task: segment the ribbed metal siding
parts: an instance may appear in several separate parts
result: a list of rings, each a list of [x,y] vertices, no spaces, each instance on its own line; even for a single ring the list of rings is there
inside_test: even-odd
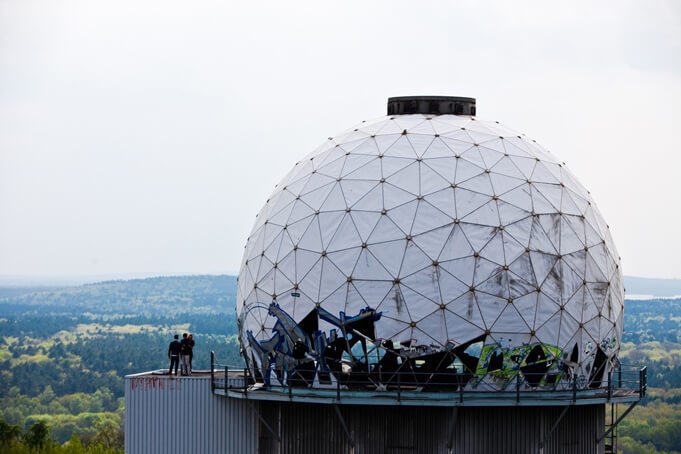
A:
[[[245,454],[257,452],[257,417],[253,409],[254,404],[247,401],[217,397],[211,393],[210,377],[179,377],[171,379],[167,376],[142,375],[125,377],[125,454],[145,454],[226,453]]]
[[[450,452],[447,447],[451,434],[453,412],[451,408],[416,407],[338,406],[356,444],[354,453],[425,454]],[[558,407],[464,407],[458,409],[452,449],[453,453],[538,453],[539,440],[553,425],[564,408]],[[332,405],[261,402],[261,413],[271,426],[281,434],[281,447],[274,437],[265,430],[260,430],[260,453],[302,454],[345,453],[353,452],[347,436]],[[596,439],[604,430],[604,405],[572,406],[544,445],[543,453],[603,453],[604,443],[597,444]]]
[[[126,377],[126,399],[125,442],[126,454],[223,453],[303,454],[346,453],[386,453],[390,454],[449,453],[447,445],[451,435],[453,409],[445,407],[399,407],[342,405],[338,407],[356,445],[354,450],[332,405],[245,401],[211,394],[209,377],[184,377],[171,380],[166,376],[146,376]],[[540,438],[554,425],[563,407],[462,407],[457,410],[453,433],[453,453],[536,453]],[[555,431],[545,442],[543,453],[603,453],[604,443],[596,444],[595,439],[604,432],[605,408],[601,405],[571,406]],[[258,409],[271,428],[281,435],[281,443],[261,424],[253,408]]]
[[[467,407],[460,410],[454,433],[454,452],[537,452],[539,440],[552,428],[564,407],[533,407],[475,408]],[[553,433],[544,443],[543,453],[568,453],[601,454],[604,450],[604,443],[597,444],[596,439],[603,433],[605,421],[604,405],[574,406],[569,409]]]

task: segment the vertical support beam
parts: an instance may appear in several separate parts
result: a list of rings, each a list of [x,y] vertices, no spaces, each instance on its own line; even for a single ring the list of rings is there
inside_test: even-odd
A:
[[[278,431],[278,435],[282,433],[282,418],[281,411],[282,403],[280,402],[278,403],[277,404],[277,411],[278,417],[277,419],[278,423],[277,427]],[[277,454],[281,454],[282,448],[282,446],[281,439],[279,439]]]
[[[611,403],[611,425],[614,423],[617,417],[616,410],[616,406],[619,405],[615,403]],[[616,437],[617,433],[617,429],[613,430],[612,435],[614,437]]]
[[[614,452],[618,452],[618,429],[617,427],[613,430],[614,448]],[[613,418],[612,416],[611,421],[613,424],[617,417],[619,406],[619,404],[615,404],[613,410]]]
[[[401,400],[401,375],[399,371],[397,373],[398,384],[397,395],[397,399],[399,403]]]
[[[570,406],[566,406],[560,414],[548,432],[543,435],[538,446],[537,452],[540,454],[543,452],[543,447],[547,439],[550,437],[566,414]]]
[[[249,402],[251,408],[255,413],[261,422],[270,433],[277,439],[279,443],[281,442],[281,438],[279,434],[275,432],[267,422],[261,415],[258,410],[256,406],[258,404],[256,404]],[[279,418],[280,420],[280,416],[279,414]]]
[[[572,398],[573,403],[576,403],[576,399],[577,383],[577,375],[575,374],[573,378],[573,384],[572,388],[573,394],[573,400]]]
[[[224,366],[224,388],[225,392],[230,388],[228,378],[228,366]]]
[[[248,378],[247,374],[248,368],[246,367],[244,367],[243,371],[244,389],[244,395],[247,396],[248,390]]]
[[[211,392],[213,393],[215,389],[214,372],[214,358],[215,356],[214,351],[211,350],[210,355],[210,367],[211,387]]]
[[[640,401],[640,400],[632,403],[622,415],[613,423],[609,429],[596,440],[597,444],[599,443],[617,427],[617,426]]]
[[[352,448],[352,452],[355,452],[356,445],[354,440],[351,435],[349,430],[345,422],[343,417],[337,404],[333,404],[334,409],[339,420],[343,428],[350,443]]]
[[[611,369],[608,373],[608,402],[610,402],[612,398],[612,373]]]
[[[516,403],[519,403],[520,401],[520,373],[518,370],[518,373],[516,375]]]
[[[452,418],[449,431],[449,438],[447,446],[448,449],[450,454],[451,454],[453,449],[454,435],[454,430],[456,425],[459,407],[454,405],[452,414]]]

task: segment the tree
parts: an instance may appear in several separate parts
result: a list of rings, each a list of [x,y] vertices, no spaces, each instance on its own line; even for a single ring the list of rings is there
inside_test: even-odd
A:
[[[14,425],[7,423],[4,419],[0,419],[0,447],[6,447],[19,438],[21,434],[19,425]]]
[[[98,432],[92,440],[92,443],[101,444],[104,449],[114,449],[119,450],[124,448],[124,433],[116,426],[110,423],[106,423],[98,422],[96,425]]]
[[[31,448],[42,447],[49,441],[49,429],[47,425],[44,421],[37,421],[27,430],[23,437],[24,442]]]
[[[42,405],[47,406],[52,402],[55,400],[56,396],[51,386],[47,385],[44,390],[38,397],[39,400]]]
[[[71,414],[76,415],[83,413],[86,409],[86,403],[82,396],[83,395],[77,395],[70,401],[69,407]]]
[[[66,447],[66,452],[69,454],[86,454],[86,450],[79,438],[77,434],[74,432],[71,438]]]

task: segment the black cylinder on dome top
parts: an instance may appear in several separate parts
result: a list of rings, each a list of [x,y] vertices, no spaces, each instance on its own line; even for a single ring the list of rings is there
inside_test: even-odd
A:
[[[419,113],[423,114],[444,115],[442,114],[459,115],[476,115],[476,98],[441,96],[404,96],[402,97],[392,97],[388,99],[387,115],[415,114]]]

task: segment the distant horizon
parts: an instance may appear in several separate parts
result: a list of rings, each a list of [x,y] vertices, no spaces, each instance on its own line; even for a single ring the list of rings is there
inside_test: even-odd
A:
[[[132,272],[90,273],[80,274],[81,273],[68,274],[0,274],[0,285],[3,285],[5,281],[14,279],[21,280],[52,280],[63,279],[70,280],[75,279],[106,278],[104,279],[117,278],[133,278],[140,277],[145,278],[162,277],[212,275],[223,275],[238,276],[239,271],[235,270],[213,270],[211,271],[186,271],[150,272],[144,271]],[[624,274],[625,277],[631,278],[666,281],[681,281],[681,277],[668,278],[644,276],[637,276]]]
[[[232,270],[214,271],[194,272],[189,271],[183,272],[139,272],[117,273],[77,274],[66,274],[44,275],[40,274],[34,275],[0,275],[0,286],[12,287],[29,286],[79,285],[94,283],[113,280],[121,280],[142,279],[160,277],[203,276],[219,276],[223,275],[230,276],[238,276],[238,271]]]
[[[112,281],[118,281],[155,278],[162,277],[213,276],[238,276],[238,272],[234,270],[214,271],[196,272],[139,272],[74,275],[0,275],[0,288],[45,287],[70,287]],[[629,287],[624,297],[628,300],[640,300],[660,298],[681,298],[681,278],[655,278],[624,275],[625,287]]]

